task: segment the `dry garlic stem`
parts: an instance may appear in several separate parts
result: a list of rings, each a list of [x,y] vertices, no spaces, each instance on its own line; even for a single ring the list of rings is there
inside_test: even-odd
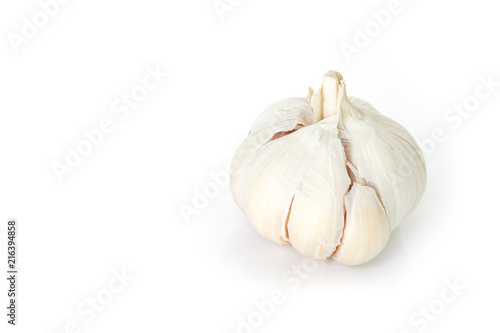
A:
[[[285,244],[291,244],[300,253],[313,258],[332,258],[344,264],[360,264],[371,260],[385,247],[391,232],[417,205],[424,191],[426,179],[425,165],[421,151],[409,133],[400,125],[382,115],[366,102],[356,98],[347,98],[344,80],[338,72],[331,71],[325,74],[322,87],[316,93],[310,89],[308,98],[292,98],[278,102],[262,112],[251,127],[249,135],[237,150],[231,166],[231,191],[240,208],[246,213],[256,230],[270,240]]]

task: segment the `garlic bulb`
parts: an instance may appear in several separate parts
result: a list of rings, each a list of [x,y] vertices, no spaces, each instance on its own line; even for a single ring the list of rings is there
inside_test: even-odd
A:
[[[369,104],[360,99],[347,97],[343,78],[339,73],[331,71],[325,74],[322,87],[314,93],[310,87],[308,98],[292,98],[281,101],[264,110],[252,125],[248,137],[239,147],[232,161],[230,173],[231,191],[236,202],[247,215],[255,229],[266,238],[279,243],[292,245],[299,253],[314,258],[333,258],[342,263],[352,265],[364,263],[372,259],[385,247],[391,232],[417,205],[423,194],[426,181],[425,163],[420,149],[409,133],[400,125],[382,115]]]

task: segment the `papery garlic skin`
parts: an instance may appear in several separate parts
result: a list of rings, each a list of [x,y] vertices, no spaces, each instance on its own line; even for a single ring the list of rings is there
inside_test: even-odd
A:
[[[284,244],[291,244],[298,252],[313,258],[333,258],[342,263],[352,265],[367,262],[377,255],[385,246],[393,229],[416,207],[424,192],[426,180],[426,171],[423,156],[416,142],[402,126],[382,115],[370,105],[360,99],[347,97],[343,78],[339,73],[331,71],[325,74],[322,87],[314,93],[310,88],[308,99],[291,98],[274,104],[262,112],[251,127],[248,137],[239,147],[232,161],[230,173],[231,190],[237,204],[248,216],[255,229],[266,238]]]

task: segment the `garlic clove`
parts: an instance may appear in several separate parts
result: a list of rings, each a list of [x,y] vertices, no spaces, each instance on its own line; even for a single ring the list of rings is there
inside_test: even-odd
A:
[[[239,207],[245,212],[242,195],[246,194],[243,189],[244,185],[248,183],[248,179],[245,175],[250,171],[250,162],[252,162],[256,155],[277,133],[288,133],[302,126],[307,126],[313,123],[312,112],[308,100],[301,98],[291,98],[273,104],[261,113],[252,125],[248,136],[238,148],[231,164],[230,171],[231,180],[230,184],[232,194]]]
[[[293,198],[304,179],[305,175],[315,161],[316,151],[309,148],[307,139],[304,139],[305,133],[300,130],[277,140],[267,143],[253,160],[249,162],[242,175],[240,203],[242,209],[248,216],[250,221],[256,230],[265,237],[275,242],[288,243],[288,238],[285,231],[287,218]]]
[[[391,233],[391,228],[384,209],[374,189],[356,182],[354,182],[351,189],[345,198],[346,217],[342,240],[332,257],[337,261],[347,265],[358,265],[369,261],[381,252],[386,245]]]
[[[340,83],[341,77],[334,72],[329,72],[324,76],[322,88],[311,97],[311,104],[316,123],[299,131],[303,136],[302,140],[307,141],[307,148],[316,151],[314,158],[301,182],[300,186],[294,196],[290,211],[288,223],[286,227],[291,245],[299,252],[307,256],[315,258],[329,258],[340,243],[344,226],[343,201],[351,182],[346,169],[346,161],[341,141],[338,136],[339,102],[338,88]]]
[[[394,121],[382,115],[367,103],[359,99],[350,99],[344,98],[342,102],[342,116],[339,122],[340,133],[347,159],[354,165],[363,177],[377,192],[386,210],[392,230],[415,208],[424,192],[426,180],[425,163],[421,152],[417,144],[407,130]]]
[[[345,158],[341,143],[337,136],[336,127],[316,125],[299,130],[304,133],[310,132],[308,149],[316,151],[303,180],[294,197],[287,228],[291,245],[299,252],[307,256],[315,258],[328,258],[333,253],[340,242],[344,225],[343,200],[351,183],[345,167]]]

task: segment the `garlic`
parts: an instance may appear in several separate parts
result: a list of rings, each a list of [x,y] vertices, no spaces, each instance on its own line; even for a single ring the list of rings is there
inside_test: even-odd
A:
[[[331,71],[325,74],[322,87],[314,93],[310,87],[308,98],[290,98],[274,104],[262,112],[252,125],[248,136],[238,149],[232,161],[230,174],[231,189],[234,199],[260,234],[275,242],[292,245],[301,254],[314,258],[333,258],[341,263],[352,265],[364,263],[375,257],[385,246],[393,229],[416,207],[424,192],[426,180],[425,162],[418,146],[409,133],[400,125],[382,115],[369,104],[358,98],[348,98],[345,91],[345,82],[339,73]]]

